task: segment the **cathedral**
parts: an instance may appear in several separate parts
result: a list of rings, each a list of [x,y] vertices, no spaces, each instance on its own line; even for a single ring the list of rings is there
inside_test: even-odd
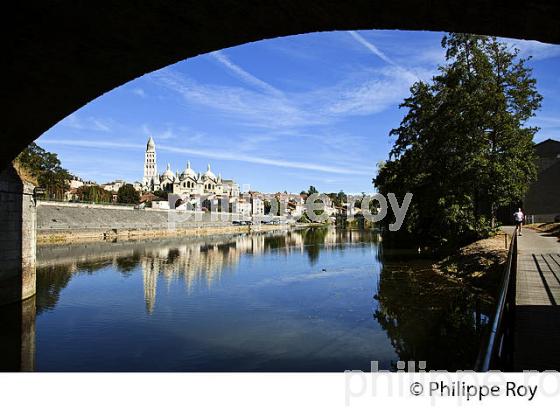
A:
[[[184,196],[185,195],[193,196],[210,195],[234,197],[239,197],[239,186],[232,180],[228,180],[222,179],[220,173],[216,176],[211,169],[210,164],[208,164],[206,172],[202,173],[197,173],[191,168],[190,161],[188,161],[185,169],[181,173],[172,171],[168,163],[166,170],[160,175],[157,170],[156,149],[154,140],[151,136],[147,143],[144,165],[144,174],[142,185],[143,190],[152,192],[160,190]]]

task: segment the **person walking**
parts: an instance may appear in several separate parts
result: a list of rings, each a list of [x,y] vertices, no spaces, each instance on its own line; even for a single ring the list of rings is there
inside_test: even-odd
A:
[[[521,236],[522,232],[522,227],[525,217],[524,213],[522,212],[521,208],[518,208],[518,211],[513,214],[515,223],[516,228],[517,226],[518,231],[518,235]]]

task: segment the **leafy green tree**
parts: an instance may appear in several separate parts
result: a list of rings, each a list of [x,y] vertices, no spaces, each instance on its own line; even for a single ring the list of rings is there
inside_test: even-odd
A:
[[[62,168],[60,160],[58,158],[57,154],[48,152],[33,142],[19,154],[15,161],[16,167],[22,168],[32,177],[39,187],[44,189],[46,197],[50,199],[64,199],[64,193],[70,188],[68,181],[73,177],[66,169]]]
[[[106,190],[99,186],[95,185],[89,185],[87,186],[82,186],[77,189],[77,195],[80,201],[88,202],[101,203],[107,203],[112,202],[112,194]]]
[[[273,216],[280,216],[281,212],[280,202],[279,201],[277,197],[275,197],[270,200],[264,200],[264,211],[265,215],[271,215],[271,211],[273,206],[275,206],[275,212]]]
[[[154,195],[167,201],[169,192],[162,190],[158,190],[154,192]]]
[[[396,139],[388,161],[379,165],[379,171],[374,183],[382,194],[393,192],[401,199],[406,192],[412,192],[414,196],[401,232],[396,235],[402,239],[405,235],[419,243],[438,247],[453,246],[486,236],[493,228],[498,207],[521,199],[536,175],[532,137],[538,129],[527,126],[527,122],[540,106],[542,98],[525,60],[518,57],[518,50],[511,50],[495,38],[468,34],[450,34],[443,38],[442,45],[446,50],[446,62],[430,83],[420,81],[411,86],[411,94],[400,106],[408,110],[399,127],[391,131],[390,135]]]
[[[334,205],[339,207],[343,205],[346,201],[347,197],[345,193],[342,190],[337,193],[330,193],[326,195],[332,200],[332,201]]]
[[[342,189],[341,189],[337,195],[337,200],[336,202],[338,206],[342,206],[347,200],[347,196]]]
[[[140,195],[138,191],[130,184],[125,184],[118,189],[117,196],[117,200],[119,203],[134,204],[139,203]]]
[[[313,186],[311,185],[308,190],[307,193],[307,195],[311,195],[314,194],[319,193],[317,189]]]

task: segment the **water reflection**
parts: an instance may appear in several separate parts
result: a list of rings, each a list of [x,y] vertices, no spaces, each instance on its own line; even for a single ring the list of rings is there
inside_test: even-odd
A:
[[[0,362],[4,370],[33,370],[37,345],[37,370],[118,371],[318,371],[369,370],[371,360],[378,360],[381,368],[394,370],[397,360],[427,361],[429,369],[468,369],[472,367],[491,308],[491,299],[435,273],[429,261],[414,259],[415,255],[383,249],[379,235],[370,231],[305,229],[300,230],[198,238],[162,239],[134,242],[96,243],[40,247],[38,251],[37,296],[25,304],[0,309],[0,325],[13,336],[1,339]],[[35,326],[35,300],[38,317]]]
[[[65,245],[61,246],[44,246],[38,248],[37,283],[38,313],[51,309],[56,305],[61,290],[65,288],[75,274],[91,274],[98,270],[111,267],[120,272],[123,277],[128,277],[139,267],[143,275],[144,295],[147,313],[152,313],[156,305],[158,280],[162,278],[168,286],[178,281],[185,283],[187,295],[191,293],[194,287],[202,285],[209,290],[213,284],[220,281],[222,274],[232,271],[243,255],[257,256],[268,252],[279,252],[285,255],[296,253],[306,253],[310,264],[315,266],[322,248],[325,251],[336,248],[342,249],[352,243],[365,242],[371,243],[380,241],[379,235],[371,231],[337,230],[331,229],[303,229],[291,231],[267,232],[226,236],[223,235],[201,239],[169,239],[133,242],[109,242]]]
[[[415,260],[407,262],[386,260],[378,284],[378,289],[375,298],[379,301],[374,317],[386,332],[400,360],[407,361],[426,361],[428,370],[447,370],[451,371],[471,369],[480,348],[481,339],[486,331],[489,314],[493,308],[493,301],[486,294],[477,292],[461,283],[454,282],[434,272],[430,261]],[[394,371],[397,363],[392,363]]]
[[[0,371],[33,371],[35,368],[35,340],[36,298],[32,297],[21,302],[8,305],[0,308],[0,323],[1,327],[0,348]]]

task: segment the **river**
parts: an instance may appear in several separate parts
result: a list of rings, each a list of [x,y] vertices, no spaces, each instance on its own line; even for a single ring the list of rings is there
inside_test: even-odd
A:
[[[45,246],[38,247],[36,313],[32,336],[22,336],[32,368],[27,370],[50,371],[320,371],[369,370],[373,360],[382,369],[395,370],[398,360],[426,361],[428,369],[471,369],[488,322],[488,313],[492,308],[473,291],[433,272],[430,261],[419,259],[414,253],[393,252],[383,247],[381,237],[375,232],[311,228],[302,230],[182,239],[163,239],[146,241]],[[6,321],[7,313],[0,312],[0,321]]]

